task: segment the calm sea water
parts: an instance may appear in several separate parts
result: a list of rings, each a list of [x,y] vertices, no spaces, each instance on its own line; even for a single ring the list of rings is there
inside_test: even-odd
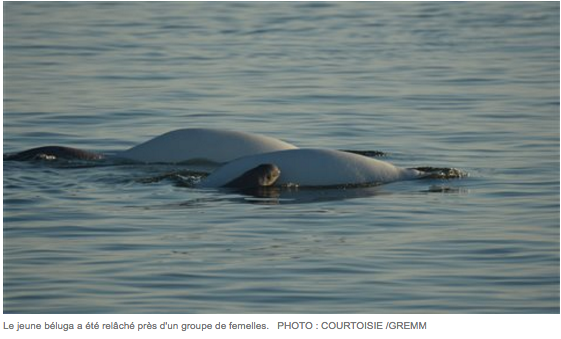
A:
[[[396,183],[368,189],[285,191],[279,198],[259,199],[229,192],[199,190],[179,185],[174,179],[150,180],[158,176],[184,170],[181,166],[161,165],[64,166],[35,163],[3,162],[3,311],[11,313],[559,313],[560,282],[559,235],[559,3],[516,3],[4,3],[4,70],[3,151],[11,152],[37,146],[59,144],[106,152],[124,149],[167,131],[186,127],[211,127],[263,133],[301,146],[385,151],[389,154],[385,159],[401,166],[455,167],[470,173],[468,178],[452,180],[421,180]]]

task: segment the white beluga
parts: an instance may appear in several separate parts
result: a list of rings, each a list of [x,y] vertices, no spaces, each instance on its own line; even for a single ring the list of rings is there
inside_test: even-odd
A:
[[[217,163],[225,163],[241,157],[276,151],[296,148],[296,146],[275,138],[262,135],[242,132],[201,128],[173,130],[122,152],[117,153],[118,157],[141,162],[152,163],[172,163],[201,160]]]
[[[296,148],[296,146],[274,138],[258,134],[214,129],[197,128],[181,129],[168,132],[124,151],[116,152],[110,156],[100,153],[92,152],[65,146],[43,146],[12,154],[4,154],[4,160],[22,161],[37,160],[83,160],[87,161],[98,160],[112,157],[146,163],[173,163],[201,161],[222,164],[241,157],[276,151]]]
[[[265,180],[268,186],[296,185],[301,186],[328,186],[374,184],[378,184],[421,178],[425,173],[415,169],[400,168],[390,163],[351,153],[326,149],[291,149],[243,157],[235,160],[222,166],[212,173],[200,183],[200,187],[213,188],[227,186],[238,178],[244,176],[247,180],[249,172],[264,164],[275,167],[279,172],[275,181]],[[261,175],[272,174],[261,171]],[[254,178],[253,182],[258,182],[258,178]]]

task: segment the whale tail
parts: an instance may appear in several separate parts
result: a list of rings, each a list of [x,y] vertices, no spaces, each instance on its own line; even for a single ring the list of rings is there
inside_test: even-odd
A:
[[[3,161],[37,161],[72,160],[100,160],[104,158],[102,154],[86,151],[80,149],[62,146],[43,146],[16,153],[8,154],[3,154]]]
[[[448,168],[426,167],[417,167],[415,168],[411,168],[407,170],[414,170],[418,172],[418,178],[427,179],[454,179],[466,177],[470,174],[457,168]]]

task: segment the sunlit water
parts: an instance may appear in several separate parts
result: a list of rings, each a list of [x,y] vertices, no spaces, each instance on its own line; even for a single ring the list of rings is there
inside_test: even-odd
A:
[[[387,313],[559,313],[559,2],[535,3],[4,3],[4,153],[42,145],[65,145],[105,152],[122,150],[170,130],[191,127],[221,128],[266,134],[301,146],[384,151],[389,154],[383,159],[405,167],[456,167],[470,174],[468,178],[417,180],[359,189],[284,190],[266,198],[223,191],[203,190],[183,185],[175,174],[186,170],[180,165],[113,164],[106,166],[63,166],[47,163],[3,162],[4,313]]]

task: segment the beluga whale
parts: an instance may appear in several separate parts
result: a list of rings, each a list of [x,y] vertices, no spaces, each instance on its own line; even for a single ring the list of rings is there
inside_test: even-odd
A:
[[[232,161],[224,165],[213,172],[200,183],[200,187],[209,188],[221,187],[241,177],[247,177],[248,173],[264,164],[274,165],[279,171],[278,176],[274,182],[266,181],[268,186],[288,186],[293,185],[303,187],[319,187],[349,185],[373,185],[420,178],[426,175],[423,171],[415,169],[401,168],[387,162],[352,153],[327,149],[308,149],[303,148],[278,151],[244,157]],[[252,182],[259,182],[255,178]]]
[[[172,163],[201,160],[216,163],[225,163],[241,157],[288,149],[294,149],[298,147],[284,141],[263,135],[243,132],[203,128],[173,130],[122,152],[118,152],[116,156],[123,158],[146,163]]]
[[[63,146],[47,146],[39,147],[12,154],[4,154],[4,161],[54,160],[61,159],[68,160],[97,160],[109,158],[126,160],[145,163],[155,163],[208,162],[222,164],[241,157],[288,149],[295,149],[296,146],[278,139],[258,134],[207,128],[189,128],[170,131],[124,151],[118,151],[111,155],[87,151],[75,148]]]

